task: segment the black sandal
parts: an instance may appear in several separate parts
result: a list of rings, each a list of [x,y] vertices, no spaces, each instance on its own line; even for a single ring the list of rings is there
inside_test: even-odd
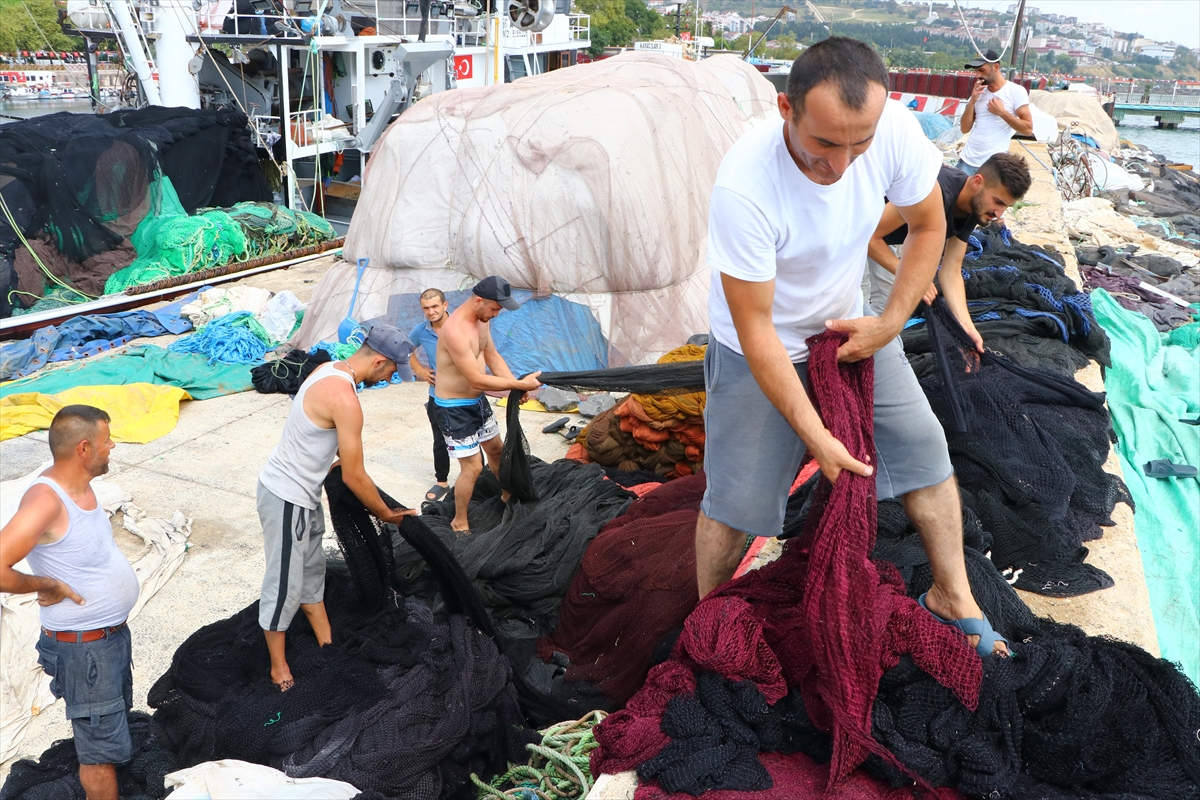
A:
[[[450,491],[450,487],[446,486],[444,487],[435,482],[426,493],[425,497],[427,502],[437,502],[443,500]]]

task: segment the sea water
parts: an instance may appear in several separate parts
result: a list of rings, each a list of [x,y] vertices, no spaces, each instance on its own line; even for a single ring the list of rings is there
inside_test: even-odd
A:
[[[1200,172],[1200,119],[1189,118],[1176,130],[1157,129],[1153,118],[1144,116],[1127,116],[1117,129],[1122,137],[1149,148],[1153,151],[1174,161],[1192,165],[1196,170]]]

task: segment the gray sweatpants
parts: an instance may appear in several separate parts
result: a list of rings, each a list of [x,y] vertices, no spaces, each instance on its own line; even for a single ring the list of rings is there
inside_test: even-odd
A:
[[[314,509],[307,509],[279,498],[260,482],[257,486],[257,508],[263,530],[266,564],[261,593],[259,624],[266,631],[286,631],[301,604],[313,604],[323,601],[326,566],[322,544],[325,526],[321,504]]]
[[[876,315],[881,315],[885,309],[895,281],[895,275],[868,257],[863,279],[862,287],[864,302],[872,308]],[[900,246],[892,245],[891,249],[898,257],[900,254]]]

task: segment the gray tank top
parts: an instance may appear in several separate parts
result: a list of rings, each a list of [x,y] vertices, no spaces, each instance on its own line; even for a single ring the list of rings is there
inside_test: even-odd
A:
[[[59,496],[68,511],[69,523],[66,534],[56,542],[36,545],[25,559],[35,575],[58,579],[67,584],[87,602],[81,606],[68,598],[52,606],[39,606],[40,621],[44,628],[54,631],[86,631],[117,625],[125,621],[139,598],[139,585],[133,567],[116,545],[108,518],[102,506],[90,511],[81,510],[66,492],[49,478],[39,477],[30,485],[45,484]]]
[[[273,449],[258,478],[263,486],[279,498],[310,510],[319,507],[322,484],[336,457],[337,449],[337,428],[325,429],[317,426],[305,413],[303,405],[307,391],[320,380],[332,377],[340,377],[354,386],[355,382],[351,376],[327,363],[315,370],[303,384],[295,396],[278,445]]]

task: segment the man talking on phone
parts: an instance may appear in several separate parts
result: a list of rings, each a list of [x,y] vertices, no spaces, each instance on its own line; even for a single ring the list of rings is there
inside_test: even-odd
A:
[[[979,76],[960,122],[961,131],[969,136],[956,168],[971,176],[994,154],[1008,151],[1010,138],[1016,133],[1027,136],[1033,135],[1033,123],[1028,92],[1023,87],[1004,78],[999,64],[1000,56],[990,49],[964,66],[968,69],[974,69]]]

